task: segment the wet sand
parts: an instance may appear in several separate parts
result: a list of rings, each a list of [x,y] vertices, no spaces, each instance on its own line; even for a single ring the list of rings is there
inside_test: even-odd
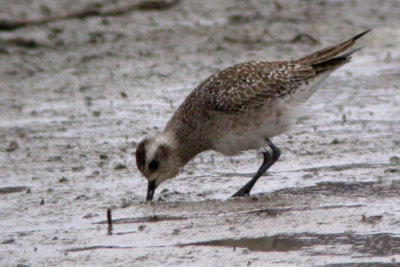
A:
[[[161,265],[202,266],[351,266],[359,262],[367,266],[398,266],[400,261],[400,94],[400,4],[396,1],[251,1],[183,1],[170,9],[155,11],[134,11],[118,16],[101,16],[57,21],[0,33],[0,266],[118,265],[139,266]],[[374,30],[359,42],[366,47],[355,55],[352,62],[334,73],[310,101],[308,113],[300,119],[292,130],[273,139],[283,152],[280,160],[256,185],[250,198],[234,199],[228,198],[248,181],[261,163],[262,157],[253,150],[231,158],[212,152],[203,153],[190,162],[176,179],[164,183],[157,189],[154,203],[145,203],[146,181],[137,170],[133,153],[141,137],[160,131],[187,94],[200,82],[218,69],[249,60],[283,60],[304,55],[330,44],[335,44],[369,28]],[[0,18],[11,20],[20,17],[33,19],[76,11],[91,5],[89,1],[4,1],[0,2]],[[106,209],[112,208],[113,224],[112,234],[108,233]],[[125,0],[103,5],[123,5]]]

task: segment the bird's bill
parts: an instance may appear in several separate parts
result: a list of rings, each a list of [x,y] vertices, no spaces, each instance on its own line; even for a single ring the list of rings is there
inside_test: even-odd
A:
[[[156,183],[154,179],[153,181],[149,181],[148,183],[148,187],[147,192],[146,201],[152,201],[156,187]]]

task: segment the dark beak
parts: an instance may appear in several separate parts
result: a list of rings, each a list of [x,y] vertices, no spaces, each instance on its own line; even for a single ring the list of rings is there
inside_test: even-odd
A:
[[[148,182],[148,187],[147,192],[146,201],[152,201],[156,187],[156,181],[154,180],[150,182]]]

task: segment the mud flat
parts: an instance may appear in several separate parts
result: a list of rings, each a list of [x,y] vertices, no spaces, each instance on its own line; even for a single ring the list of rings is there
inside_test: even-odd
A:
[[[161,265],[204,266],[354,266],[398,266],[400,262],[400,30],[400,4],[396,1],[232,1],[204,1],[184,0],[169,8],[138,10],[111,15],[99,13],[81,18],[57,19],[51,22],[0,31],[0,266],[120,265],[139,266]],[[311,100],[309,113],[300,119],[294,129],[273,140],[282,150],[281,160],[256,184],[251,197],[243,199],[228,198],[250,178],[262,160],[253,150],[231,159],[209,151],[196,157],[175,180],[162,184],[152,204],[144,202],[146,183],[136,168],[133,154],[137,144],[144,135],[160,131],[186,95],[202,80],[216,70],[236,63],[255,59],[278,60],[299,56],[345,39],[369,28],[374,29],[361,43],[367,46],[355,55],[353,61],[334,74]],[[1,0],[0,20],[9,22],[21,17],[26,21],[61,15],[87,9],[105,11],[134,2],[130,1],[97,2],[83,1],[13,1]],[[113,225],[111,235],[108,230],[106,211],[112,209]]]

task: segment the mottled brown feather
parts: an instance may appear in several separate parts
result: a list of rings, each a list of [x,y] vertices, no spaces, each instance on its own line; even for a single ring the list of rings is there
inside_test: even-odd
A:
[[[207,97],[206,103],[208,107],[215,110],[233,113],[242,112],[247,110],[267,103],[275,97],[290,93],[290,90],[300,81],[310,78],[315,75],[315,71],[309,66],[297,64],[293,62],[248,62],[235,65],[213,75],[207,79],[195,89],[195,93]]]
[[[190,97],[205,99],[205,104],[211,109],[223,112],[232,113],[241,113],[265,104],[278,97],[292,94],[303,84],[313,80],[323,71],[333,70],[349,62],[351,53],[344,57],[337,56],[347,51],[351,46],[353,46],[356,40],[368,32],[369,30],[335,46],[331,46],[294,61],[266,62],[257,61],[243,63],[235,65],[214,74],[207,79],[198,86]]]

